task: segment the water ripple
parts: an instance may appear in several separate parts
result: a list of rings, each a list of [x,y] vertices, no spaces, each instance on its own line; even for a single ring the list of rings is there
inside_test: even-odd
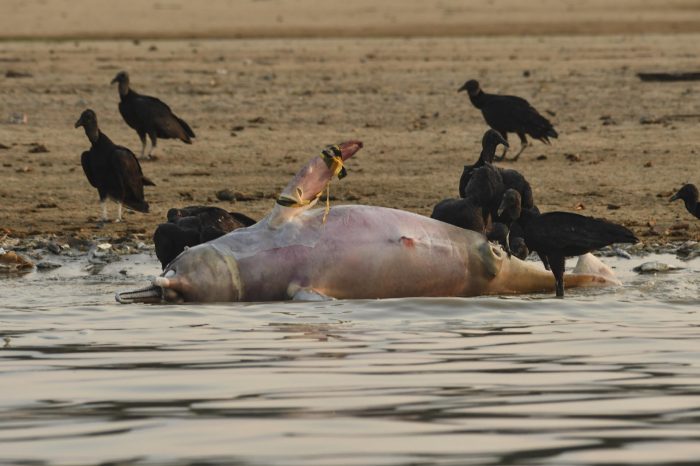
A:
[[[120,306],[111,303],[112,291],[145,279],[145,269],[109,282],[110,275],[84,277],[78,272],[56,277],[37,291],[38,277],[15,279],[0,319],[0,460],[3,464],[77,465],[96,464],[387,465],[691,465],[700,457],[700,333],[698,279],[692,265],[682,273],[661,277],[622,274],[627,284],[619,289],[576,292],[563,301],[546,296],[342,301],[326,303],[270,303],[172,306]]]

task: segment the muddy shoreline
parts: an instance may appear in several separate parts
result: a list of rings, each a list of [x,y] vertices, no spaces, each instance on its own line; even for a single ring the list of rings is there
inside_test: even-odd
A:
[[[117,240],[134,237],[148,245],[156,225],[164,221],[167,209],[189,205],[214,205],[259,219],[268,212],[278,193],[300,167],[327,144],[360,138],[366,147],[348,163],[349,177],[332,185],[333,204],[353,203],[400,208],[428,216],[438,200],[456,195],[462,165],[475,162],[486,126],[480,114],[457,89],[467,78],[478,78],[485,90],[523,96],[551,119],[560,135],[550,146],[535,142],[516,163],[502,164],[522,172],[533,187],[535,201],[542,211],[563,210],[607,219],[630,227],[645,244],[671,244],[700,240],[700,223],[685,210],[681,202],[669,203],[668,199],[684,182],[700,183],[698,82],[644,83],[636,73],[697,68],[699,33],[633,35],[625,28],[615,35],[428,38],[351,38],[232,40],[4,41],[0,57],[0,234],[10,238],[56,235],[78,241]],[[123,223],[98,224],[99,209],[96,191],[88,184],[80,165],[80,154],[90,146],[84,134],[72,125],[85,108],[95,109],[101,129],[116,143],[140,152],[139,140],[117,112],[117,90],[108,83],[119,70],[129,70],[135,90],[161,98],[192,126],[198,136],[191,147],[172,140],[159,140],[158,161],[142,163],[144,173],[158,185],[145,191],[151,207],[149,214],[127,212]],[[363,18],[367,11],[353,12],[348,18]],[[586,22],[592,8],[575,19]],[[115,205],[109,204],[109,216],[114,219]],[[534,21],[529,10],[521,21]],[[622,7],[612,15],[627,15]]]
[[[549,111],[561,137],[548,146],[535,142],[512,167],[521,171],[532,184],[536,202],[542,210],[566,210],[608,219],[629,226],[644,241],[668,242],[700,239],[700,223],[686,212],[681,202],[669,204],[668,199],[683,183],[700,181],[697,149],[698,118],[672,118],[697,113],[697,83],[642,83],[635,75],[641,69],[683,69],[695,64],[697,36],[636,37],[540,39],[536,38],[383,40],[146,42],[12,43],[0,50],[0,67],[30,74],[23,78],[0,78],[0,96],[5,110],[0,127],[1,229],[12,237],[52,233],[83,238],[142,234],[148,239],[169,208],[195,204],[212,204],[260,219],[270,208],[274,198],[302,164],[327,144],[353,138],[364,140],[365,148],[348,163],[349,177],[333,186],[334,203],[357,203],[400,208],[428,215],[436,201],[455,195],[462,166],[477,159],[485,125],[478,111],[456,90],[466,77],[478,77],[486,89],[525,96],[541,111]],[[83,175],[79,155],[90,146],[82,131],[72,126],[84,108],[94,108],[103,131],[117,143],[139,152],[138,136],[124,124],[117,110],[118,95],[108,82],[120,69],[129,69],[135,89],[160,97],[192,125],[198,137],[191,147],[168,139],[159,144],[159,161],[142,163],[144,172],[158,185],[145,191],[152,210],[149,214],[126,213],[124,223],[97,226],[99,211],[96,194]],[[239,195],[236,201],[220,201],[215,193],[227,189]],[[14,113],[26,116],[26,123],[9,123]],[[554,49],[561,59],[549,57]],[[503,49],[513,56],[503,59]]]
[[[45,272],[61,268],[70,263],[78,263],[86,275],[98,275],[109,264],[116,263],[120,273],[126,277],[129,273],[126,261],[123,268],[119,268],[119,262],[138,256],[142,262],[150,263],[154,275],[160,272],[160,264],[155,255],[153,245],[145,241],[144,235],[134,234],[125,237],[98,237],[88,240],[56,235],[30,236],[21,239],[5,237],[0,239],[0,278],[17,276],[32,272]],[[665,254],[675,255],[677,259],[685,262],[700,257],[700,243],[693,241],[663,243],[641,243],[634,245],[622,245],[604,248],[593,253],[605,261],[605,257],[616,257],[625,259],[642,258],[650,255]],[[14,253],[23,263],[21,267],[9,260],[9,256],[5,256],[7,252]],[[535,253],[531,254],[527,260],[540,263]],[[664,272],[664,264],[658,264],[661,268],[660,272]]]

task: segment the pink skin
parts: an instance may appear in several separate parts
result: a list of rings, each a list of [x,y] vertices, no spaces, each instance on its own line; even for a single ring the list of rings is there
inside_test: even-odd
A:
[[[314,157],[301,169],[282,191],[279,197],[292,199],[296,200],[299,205],[293,208],[287,208],[276,204],[272,213],[274,220],[269,224],[273,228],[304,211],[309,209],[315,205],[318,199],[317,195],[323,191],[331,179],[332,173],[324,160],[320,157]],[[351,140],[337,145],[340,150],[343,161],[348,160],[363,147],[363,142],[355,140]]]
[[[299,171],[282,192],[279,196],[285,196],[296,197],[299,189],[302,195],[300,200],[306,201],[310,201],[314,200],[317,194],[323,191],[331,176],[331,171],[321,157],[314,157]],[[341,156],[344,162],[350,158],[362,148],[364,144],[360,141],[352,140],[337,145],[341,152]]]
[[[347,299],[425,296],[471,296],[489,294],[508,294],[553,291],[554,279],[551,273],[533,263],[507,257],[500,247],[490,244],[483,235],[406,211],[370,206],[333,206],[324,224],[324,209],[311,209],[312,204],[296,207],[286,207],[276,204],[271,213],[255,225],[234,231],[213,241],[188,249],[172,262],[150,288],[117,294],[120,302],[156,302],[162,299],[169,302],[275,301],[310,295]],[[290,197],[301,191],[301,201],[314,201],[330,180],[331,172],[320,157],[314,157],[282,192]],[[584,273],[565,275],[565,287],[619,285],[607,267],[592,256],[587,256]],[[350,141],[340,145],[344,161],[355,154],[363,145],[358,141]]]

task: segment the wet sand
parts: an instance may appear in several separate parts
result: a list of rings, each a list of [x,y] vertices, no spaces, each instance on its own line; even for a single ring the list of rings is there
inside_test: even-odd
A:
[[[480,25],[495,24],[489,36],[473,36],[466,27],[475,12],[443,9],[419,22],[408,21],[425,8],[419,1],[391,20],[390,3],[372,11],[369,1],[340,12],[354,33],[322,32],[329,27],[327,11],[316,2],[302,2],[317,15],[305,19],[287,2],[250,2],[250,11],[220,30],[216,19],[205,29],[203,13],[189,12],[186,4],[151,11],[151,34],[143,34],[146,23],[136,17],[136,2],[124,3],[137,19],[106,24],[69,13],[60,21],[68,2],[35,3],[9,1],[15,20],[0,19],[5,36],[37,40],[6,40],[0,50],[0,143],[8,147],[0,150],[0,227],[10,236],[57,234],[84,238],[138,235],[146,240],[170,207],[207,203],[261,218],[296,170],[326,144],[353,138],[364,140],[365,147],[348,165],[349,177],[330,186],[336,202],[390,206],[427,214],[440,198],[455,196],[463,164],[476,160],[486,123],[458,88],[467,78],[478,78],[487,91],[521,95],[550,117],[561,136],[549,147],[536,141],[516,163],[505,164],[522,172],[533,185],[535,200],[542,210],[568,210],[609,219],[629,226],[647,243],[700,238],[700,223],[686,212],[681,202],[669,204],[668,199],[684,182],[700,183],[699,151],[700,89],[697,83],[641,83],[636,76],[638,71],[696,70],[700,35],[692,24],[698,13],[682,1],[663,11],[648,6],[634,13],[620,8],[610,12],[608,23],[595,21],[602,8],[596,1],[569,18],[571,35],[555,35],[558,10],[543,18],[536,10],[510,14],[504,26],[487,13]],[[116,142],[140,153],[139,137],[120,119],[117,90],[108,82],[121,69],[129,70],[135,90],[161,98],[192,126],[198,137],[191,146],[170,140],[159,140],[158,161],[142,163],[144,171],[158,186],[145,190],[151,213],[126,213],[124,223],[99,226],[97,194],[83,175],[79,155],[90,146],[82,130],[72,128],[83,109],[94,108],[103,131]],[[239,202],[218,201],[216,192],[226,189],[239,193]],[[196,39],[110,40],[120,34],[126,37],[202,37]],[[517,21],[526,33],[545,35],[512,36],[505,27]],[[223,2],[212,2],[209,14],[223,19]],[[443,17],[446,33],[428,33],[430,24],[438,24]],[[27,124],[7,123],[14,113],[26,114]],[[437,37],[389,37],[400,26],[406,36],[432,35]],[[24,78],[6,78],[7,70],[32,74]],[[208,39],[204,37],[232,37],[237,35],[267,39]],[[636,34],[644,23],[659,34]],[[276,9],[283,19],[280,26],[268,13]],[[49,152],[31,153],[35,143],[44,145]],[[465,37],[440,37],[461,28]],[[364,21],[382,33],[359,28]],[[101,40],[57,40],[77,36]],[[252,32],[241,32],[247,21]]]

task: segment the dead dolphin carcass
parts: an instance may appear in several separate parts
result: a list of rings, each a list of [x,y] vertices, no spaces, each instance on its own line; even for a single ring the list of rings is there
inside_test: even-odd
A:
[[[499,246],[489,243],[482,234],[466,230],[417,214],[395,209],[360,205],[340,205],[327,209],[313,208],[333,176],[340,174],[345,161],[362,148],[360,141],[348,141],[324,152],[307,163],[283,191],[271,212],[255,225],[234,231],[213,241],[190,248],[178,256],[150,286],[139,290],[118,293],[116,297],[119,302],[199,302],[270,301],[294,299],[333,298],[346,299],[440,296],[466,296],[527,293],[554,290],[554,276],[537,265],[507,256]],[[592,255],[582,256],[578,269],[565,276],[566,287],[619,285],[610,269]]]

